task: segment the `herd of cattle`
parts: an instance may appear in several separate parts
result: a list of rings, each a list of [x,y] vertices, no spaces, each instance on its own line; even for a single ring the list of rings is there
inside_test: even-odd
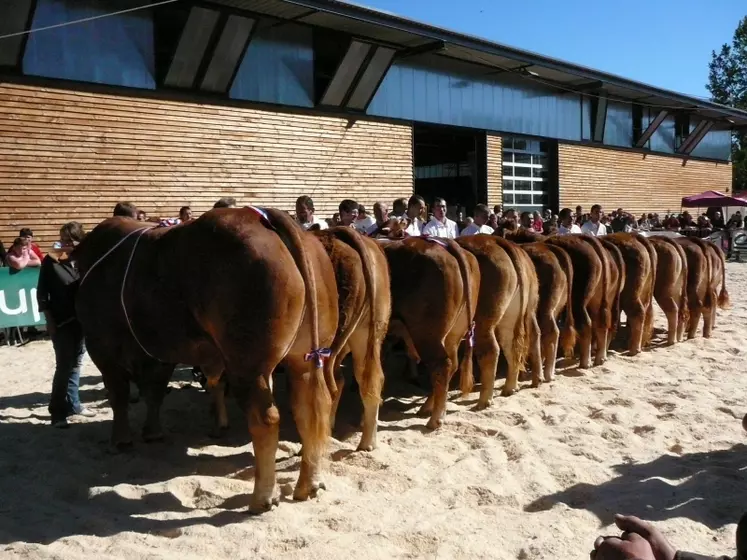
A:
[[[200,366],[213,395],[218,429],[227,428],[224,387],[226,380],[246,415],[254,449],[257,472],[250,510],[260,512],[276,504],[275,462],[280,417],[273,397],[273,374],[280,365],[289,378],[291,408],[302,443],[301,470],[293,498],[305,500],[322,488],[321,468],[344,382],[340,364],[350,354],[364,409],[359,451],[376,447],[377,419],[384,379],[382,349],[386,337],[403,340],[409,357],[429,371],[433,387],[421,410],[433,430],[442,424],[451,378],[458,372],[461,392],[473,390],[473,362],[478,366],[480,381],[479,409],[491,405],[500,353],[506,358],[507,376],[501,395],[517,391],[520,372],[528,366],[534,387],[552,380],[559,351],[564,357],[578,356],[580,368],[603,364],[623,311],[627,318],[627,347],[633,356],[652,340],[654,298],[668,318],[668,344],[695,336],[702,315],[704,337],[711,336],[717,307],[728,306],[724,253],[714,244],[694,238],[672,238],[620,233],[597,238],[585,235],[543,236],[521,232],[510,239],[482,234],[455,240],[415,237],[395,241],[370,239],[347,227],[306,233],[283,210],[249,208],[212,210],[191,223],[169,228],[142,228],[142,223],[126,218],[111,218],[95,228],[73,253],[83,279],[76,304],[90,356],[102,374],[113,412],[112,443],[118,447],[132,445],[128,416],[129,380],[135,380],[148,407],[143,436],[147,441],[161,437],[159,410],[176,363]]]

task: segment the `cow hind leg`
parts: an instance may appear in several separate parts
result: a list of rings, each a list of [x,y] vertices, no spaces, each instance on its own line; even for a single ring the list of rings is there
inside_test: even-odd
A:
[[[679,340],[680,335],[679,306],[672,296],[666,296],[657,301],[667,319],[668,328],[667,335],[667,345],[671,346],[672,345]]]
[[[330,412],[330,429],[334,430],[336,422],[336,415],[343,392],[345,384],[345,379],[344,372],[342,368],[342,363],[348,352],[347,346],[346,348],[338,354],[332,364],[325,364],[325,367],[332,367],[335,381],[335,390],[332,396]]]
[[[430,429],[436,429],[441,426],[443,417],[445,413],[449,382],[458,365],[458,360],[455,350],[453,358],[450,354],[445,345],[431,342],[417,347],[423,348],[423,352],[419,352],[421,356],[426,356],[424,363],[431,377],[432,385],[431,393],[417,414],[422,416],[431,415],[426,425]]]
[[[326,488],[321,479],[323,461],[329,439],[330,428],[331,398],[323,377],[309,373],[311,363],[296,359],[288,361],[288,371],[291,382],[291,407],[302,445],[302,456],[300,474],[293,494],[294,500],[306,500],[316,496],[319,490]]]
[[[603,326],[599,325],[596,325],[592,328],[595,348],[595,353],[593,365],[596,366],[602,365],[605,361],[609,334],[609,330]],[[589,342],[589,356],[591,353],[591,339]]]
[[[519,344],[515,337],[513,325],[507,327],[503,325],[499,325],[497,332],[497,340],[501,350],[506,359],[507,365],[507,375],[505,383],[500,396],[510,396],[518,391],[518,379],[520,370],[523,364],[520,357],[522,351],[517,347]]]
[[[207,388],[211,397],[213,406],[213,419],[214,423],[210,435],[215,438],[220,438],[227,432],[229,425],[226,400],[227,380],[221,369],[215,374],[207,374],[208,379]],[[207,368],[202,367],[203,371],[207,371]]]
[[[541,336],[542,357],[544,362],[544,382],[550,382],[554,379],[556,360],[560,335],[560,331],[554,319],[549,321],[545,320],[542,325]]]
[[[493,329],[483,333],[477,333],[475,352],[480,374],[480,393],[476,409],[481,410],[487,408],[492,404],[496,374],[499,359],[500,349]]]
[[[540,386],[541,382],[541,373],[543,369],[541,335],[540,330],[536,315],[533,315],[526,320],[527,326],[528,359],[532,373],[532,387],[536,388]]]
[[[630,328],[629,355],[634,356],[641,352],[643,342],[646,317],[646,311],[643,304],[639,301],[635,301],[632,305],[628,306],[625,310]]]
[[[111,434],[111,443],[113,451],[120,451],[132,447],[132,436],[129,422],[130,376],[127,370],[120,365],[119,356],[113,353],[105,346],[99,346],[95,339],[90,338],[87,342],[87,350],[92,360],[101,373],[108,396],[109,402],[113,412],[113,418]]]
[[[384,381],[384,377],[378,345],[370,353],[368,348],[369,338],[368,329],[358,329],[354,332],[349,341],[353,355],[354,376],[358,384],[363,407],[362,434],[357,451],[372,451],[376,447],[378,415]]]
[[[149,442],[161,441],[164,437],[160,419],[160,410],[169,382],[174,370],[174,365],[150,361],[142,366],[142,383],[144,390],[143,396],[146,404],[146,419],[143,427],[142,434],[144,441]]]
[[[715,323],[716,313],[716,306],[715,304],[709,308],[704,309],[703,314],[704,323],[703,328],[703,338],[711,338],[713,329]]]

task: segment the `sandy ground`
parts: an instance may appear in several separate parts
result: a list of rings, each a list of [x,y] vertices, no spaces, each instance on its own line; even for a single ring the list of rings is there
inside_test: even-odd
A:
[[[706,553],[733,552],[735,523],[745,510],[747,453],[741,419],[747,408],[744,397],[747,367],[747,265],[728,264],[728,282],[733,308],[720,314],[713,339],[698,339],[669,348],[661,347],[664,316],[657,315],[657,346],[634,359],[616,352],[605,366],[586,371],[570,370],[539,390],[526,389],[480,413],[469,410],[476,399],[451,401],[446,426],[432,434],[424,430],[424,420],[413,417],[422,396],[391,396],[402,388],[390,382],[381,415],[378,450],[369,454],[352,453],[359,436],[351,430],[333,441],[326,480],[328,491],[312,502],[295,503],[285,498],[276,510],[256,518],[244,514],[253,485],[253,451],[240,415],[232,402],[232,433],[218,444],[206,436],[210,423],[207,396],[190,383],[187,374],[176,375],[164,406],[164,424],[170,435],[162,445],[137,442],[133,452],[115,456],[106,452],[111,418],[98,370],[86,360],[81,398],[100,414],[65,431],[51,429],[46,409],[54,362],[51,344],[40,340],[21,348],[0,348],[3,386],[0,396],[0,558],[325,558],[442,558],[585,559],[594,537],[608,529],[614,512],[634,513],[655,521],[677,546]],[[298,476],[298,444],[286,415],[278,459],[279,483],[286,493]],[[341,421],[353,424],[358,408],[357,395],[347,391]],[[142,425],[144,404],[134,405],[133,426]]]

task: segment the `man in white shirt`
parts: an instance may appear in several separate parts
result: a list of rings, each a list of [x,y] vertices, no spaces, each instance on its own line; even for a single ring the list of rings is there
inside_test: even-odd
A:
[[[344,199],[339,205],[340,225],[347,227],[355,227],[355,223],[358,217],[358,210],[359,206],[356,201],[349,199]]]
[[[399,198],[394,200],[391,213],[389,215],[390,218],[399,218],[397,219],[405,218],[407,213],[407,199],[403,198]]]
[[[559,218],[558,234],[581,234],[583,229],[573,222],[573,214],[571,208],[565,208],[560,211]]]
[[[489,208],[484,204],[478,204],[474,210],[474,223],[467,226],[461,231],[460,236],[465,236],[479,234],[486,234],[490,235],[494,232],[493,228],[488,225],[487,224],[490,214]]]
[[[603,236],[607,233],[605,225],[601,223],[602,211],[602,205],[596,204],[591,207],[589,220],[584,223],[582,227],[582,233],[588,234],[594,236]]]
[[[303,195],[298,198],[295,204],[296,212],[296,219],[303,229],[308,231],[312,228],[321,230],[328,229],[328,225],[325,220],[317,218],[314,214],[315,212],[313,200],[308,195]]]
[[[365,234],[371,237],[379,237],[380,235],[386,237],[388,230],[386,229],[389,224],[388,208],[386,203],[379,201],[374,204],[373,209],[375,219],[375,223],[366,229]]]
[[[454,239],[459,235],[458,227],[455,222],[446,217],[446,211],[447,207],[445,199],[440,198],[435,198],[433,206],[433,218],[423,227],[422,234],[435,237]]]
[[[410,222],[404,232],[409,236],[421,236],[424,223],[422,217],[425,213],[426,205],[424,199],[419,195],[412,195],[408,201],[406,219]]]
[[[376,221],[373,217],[368,214],[364,205],[360,204],[358,206],[358,215],[354,223],[354,228],[358,231],[365,234],[370,227],[374,225]]]

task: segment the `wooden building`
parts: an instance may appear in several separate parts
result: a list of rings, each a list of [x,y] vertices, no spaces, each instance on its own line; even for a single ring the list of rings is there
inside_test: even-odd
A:
[[[117,201],[129,200],[153,215],[174,217],[182,204],[204,212],[222,195],[247,203],[292,209],[298,195],[311,195],[321,216],[331,216],[342,198],[353,198],[367,205],[419,193],[469,207],[480,201],[525,210],[602,203],[606,208],[621,207],[634,212],[678,210],[681,197],[708,189],[731,190],[730,139],[733,128],[747,126],[747,113],[597,71],[334,0],[223,0],[156,2],[144,8],[145,0],[11,0],[0,3],[0,237],[7,245],[22,227],[31,227],[44,242],[52,240],[61,224],[74,218],[90,228],[108,215]]]

